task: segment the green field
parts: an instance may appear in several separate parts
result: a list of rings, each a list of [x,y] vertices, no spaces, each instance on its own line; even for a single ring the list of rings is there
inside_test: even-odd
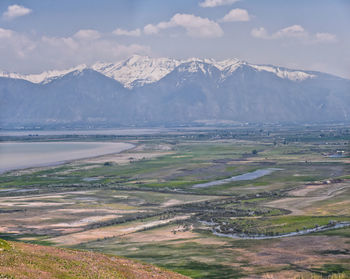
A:
[[[350,267],[350,227],[317,232],[300,236],[274,239],[242,239],[214,236],[212,230],[230,234],[275,236],[340,222],[350,222],[350,184],[349,131],[346,126],[283,127],[253,127],[186,129],[164,134],[130,136],[80,137],[62,137],[40,136],[37,141],[113,141],[133,143],[135,148],[121,153],[70,162],[62,165],[7,172],[0,176],[0,238],[95,251],[128,257],[170,269],[194,278],[240,278],[256,276],[270,278],[319,278],[337,275],[341,278],[348,278]],[[273,173],[251,180],[241,180],[204,188],[192,187],[197,184],[215,181],[269,168],[279,169]],[[22,142],[33,141],[31,137],[4,137],[0,139]],[[345,156],[340,158],[328,157],[340,150],[345,150]]]

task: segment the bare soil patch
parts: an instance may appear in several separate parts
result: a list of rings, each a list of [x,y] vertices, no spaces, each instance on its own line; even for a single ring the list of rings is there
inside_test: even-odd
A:
[[[49,240],[53,242],[61,245],[68,246],[76,245],[82,243],[96,240],[100,239],[109,238],[126,235],[132,233],[142,230],[147,229],[161,225],[164,225],[177,220],[183,220],[188,219],[191,215],[185,215],[181,216],[176,216],[176,217],[164,220],[159,220],[144,222],[139,221],[120,225],[112,226],[89,230],[72,234],[61,236],[53,238]]]

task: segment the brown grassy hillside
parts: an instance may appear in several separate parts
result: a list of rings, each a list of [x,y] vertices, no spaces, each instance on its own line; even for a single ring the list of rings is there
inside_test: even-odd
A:
[[[0,279],[26,278],[30,279],[35,278],[45,279],[58,278],[62,279],[79,278],[114,279],[112,278],[125,279],[134,278],[140,279],[144,278],[165,279],[185,279],[187,277],[150,265],[118,257],[110,256],[98,253],[72,250],[15,242],[8,242],[0,239]]]

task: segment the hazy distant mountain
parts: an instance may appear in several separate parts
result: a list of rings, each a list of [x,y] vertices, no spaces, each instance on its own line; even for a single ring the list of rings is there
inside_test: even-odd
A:
[[[1,126],[58,124],[105,125],[129,125],[180,124],[206,120],[211,121],[227,120],[241,122],[292,122],[296,123],[313,122],[350,121],[350,81],[330,75],[317,72],[294,70],[266,65],[254,65],[235,59],[216,61],[212,59],[198,59],[178,60],[167,58],[154,58],[134,56],[124,61],[116,63],[97,63],[89,67],[83,65],[64,71],[51,71],[36,75],[23,75],[0,72],[0,89],[1,107],[0,116]]]

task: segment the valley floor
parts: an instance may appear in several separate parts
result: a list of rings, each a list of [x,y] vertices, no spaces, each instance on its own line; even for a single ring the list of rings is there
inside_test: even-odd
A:
[[[76,161],[59,166],[44,167],[8,172],[0,176],[0,238],[11,240],[101,252],[113,255],[119,255],[164,267],[193,278],[350,278],[350,227],[336,228],[338,223],[350,224],[350,172],[349,145],[350,135],[346,127],[336,127],[290,128],[273,127],[253,128],[185,130],[143,135],[105,136],[102,140],[110,142],[128,142],[136,147],[120,153]],[[290,233],[327,228],[323,231],[290,237],[278,237]],[[277,170],[262,176],[248,178],[245,174],[268,169]],[[32,140],[24,136],[1,139],[25,141]],[[268,239],[244,239],[244,237],[263,236]],[[346,154],[340,157],[331,157],[340,150]],[[18,242],[11,244],[17,247],[31,247]],[[46,142],[52,139],[48,135],[38,137]],[[230,177],[243,177],[247,179],[229,180]],[[193,187],[199,183],[209,187]],[[238,235],[242,238],[230,238],[229,235]],[[97,141],[93,135],[87,139]],[[218,180],[226,183],[209,183]],[[0,269],[0,275],[5,274],[4,269]]]

